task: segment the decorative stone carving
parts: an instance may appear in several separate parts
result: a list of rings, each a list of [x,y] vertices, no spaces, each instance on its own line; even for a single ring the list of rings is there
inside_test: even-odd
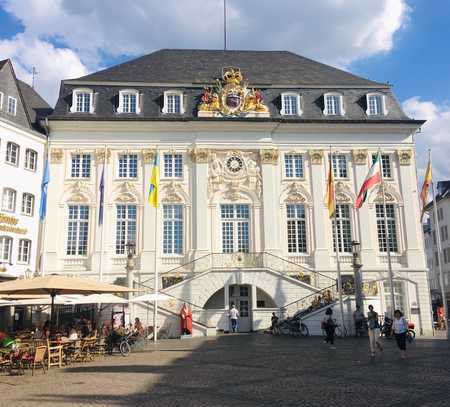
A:
[[[358,165],[362,165],[367,164],[367,160],[368,152],[366,149],[360,149],[356,150],[352,150],[353,158],[354,163]]]
[[[298,183],[297,182],[293,182],[289,185],[287,195],[286,202],[291,203],[302,203],[306,202],[306,199],[304,195],[304,190],[302,186]]]
[[[106,158],[105,155],[105,150],[104,148],[102,149],[96,149],[94,153],[95,155],[95,160],[97,164],[101,164],[105,163],[105,157],[106,159],[106,163],[110,163],[111,151],[108,147],[106,150]]]
[[[260,151],[261,163],[264,164],[269,164],[276,165],[278,161],[279,153],[277,149],[270,148],[272,149],[261,149]]]
[[[169,202],[174,203],[174,202],[178,203],[183,202],[183,197],[181,193],[179,192],[181,189],[181,185],[172,181],[167,184],[165,184],[162,188],[162,195],[161,202]]]
[[[310,150],[309,153],[309,155],[311,162],[312,165],[318,165],[322,164],[323,160],[323,150]]]
[[[397,150],[397,153],[400,165],[409,165],[411,164],[411,160],[413,153],[414,152],[410,149],[408,150]]]
[[[396,202],[395,193],[393,187],[388,184],[384,184],[385,190],[385,194],[384,192],[385,197],[385,201],[388,203]],[[377,188],[376,196],[374,200],[375,203],[383,203],[383,189],[381,185]]]
[[[348,186],[348,185],[341,181],[335,183],[335,194],[336,202],[343,202],[347,203],[352,201],[351,195],[352,196],[351,190]]]
[[[208,162],[209,153],[209,149],[203,148],[193,148],[190,152],[190,156],[192,161],[195,163],[203,164]]]
[[[137,192],[136,188],[134,184],[128,181],[124,181],[119,187],[118,196],[115,201],[122,202],[135,202],[138,200],[137,197]]]
[[[77,181],[73,183],[72,183],[70,187],[70,195],[68,199],[69,202],[89,202],[90,191],[89,187],[87,183],[83,181]]]
[[[153,162],[156,152],[156,150],[154,149],[143,149],[142,151],[142,155],[144,163],[146,164],[150,164]]]
[[[63,149],[59,148],[52,148],[50,152],[50,162],[53,164],[61,164],[63,160],[64,154],[64,153]]]

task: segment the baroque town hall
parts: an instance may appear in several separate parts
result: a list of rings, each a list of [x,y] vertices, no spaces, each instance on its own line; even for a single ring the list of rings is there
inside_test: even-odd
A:
[[[396,304],[424,335],[431,331],[429,292],[417,194],[414,136],[424,122],[407,118],[395,98],[390,85],[371,81],[288,52],[181,50],[164,50],[76,79],[63,80],[58,101],[50,120],[50,178],[42,270],[118,282],[126,280],[127,244],[135,241],[134,267],[131,276],[134,286],[149,292],[153,289],[155,264],[159,271],[159,287],[172,298],[160,304],[159,325],[174,336],[179,328],[177,316],[183,302],[193,308],[194,334],[212,334],[217,330],[228,330],[228,308],[235,303],[241,314],[240,331],[249,331],[269,327],[272,311],[289,315],[309,306],[314,296],[336,291],[337,264],[335,250],[339,250],[344,290],[344,310],[349,321],[354,304],[352,241],[360,241],[364,305],[372,304],[381,315],[390,309],[390,293],[393,288]],[[356,196],[378,148],[382,154],[382,170],[386,185],[386,224],[379,187],[372,189],[362,210],[353,209]],[[337,205],[337,233],[335,238],[326,203],[326,187],[329,162],[334,173]],[[158,153],[160,177],[158,215],[147,201],[154,154]],[[320,330],[320,312],[309,315],[305,321],[312,334]],[[387,250],[391,253],[394,283],[392,288],[388,281]],[[103,167],[104,203],[103,225],[99,221]],[[148,304],[134,304],[133,314],[145,316]],[[384,227],[389,226],[388,242]]]

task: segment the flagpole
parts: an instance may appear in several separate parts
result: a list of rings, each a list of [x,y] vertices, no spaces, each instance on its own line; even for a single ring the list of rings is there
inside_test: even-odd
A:
[[[99,202],[101,203],[99,204],[103,206],[102,213],[101,229],[100,242],[100,248],[99,271],[99,281],[103,281],[103,253],[104,249],[103,245],[104,239],[104,211],[105,213],[104,207],[106,183],[105,181],[106,179],[106,171],[105,170],[107,158],[107,147],[105,144],[104,149],[104,158],[102,174],[103,176],[103,202]],[[99,205],[99,211],[101,210]]]
[[[153,334],[154,343],[157,344],[158,325],[157,327],[158,307],[159,284],[158,265],[159,240],[158,237],[158,201],[156,201],[155,209],[154,226],[155,251],[154,256],[154,291],[155,295],[154,306],[153,324],[153,328],[154,336]],[[154,160],[154,165],[157,163],[159,166],[159,161],[156,156]],[[155,198],[158,200],[158,193]],[[159,154],[158,153],[157,149],[155,154]],[[158,179],[159,177],[159,171],[158,173]],[[154,169],[152,169],[153,174]],[[158,183],[159,185],[159,178]]]
[[[332,164],[332,148],[330,144],[330,158],[329,160],[330,170],[329,172],[332,180],[333,198],[334,208],[333,212],[334,224],[335,247],[336,259],[338,287],[338,292],[339,304],[341,319],[341,325],[343,329],[341,329],[341,335],[344,336],[344,311],[342,293],[342,287],[341,270],[339,252],[339,244],[337,226],[337,216],[336,218],[337,208],[335,188]]]
[[[391,252],[389,237],[390,235],[388,227],[387,215],[386,206],[385,189],[385,185],[383,175],[383,169],[381,152],[379,147],[378,152],[380,163],[380,173],[382,193],[383,205],[384,218],[385,234],[386,245],[388,265],[388,275],[390,287],[390,299],[392,311],[392,317],[395,310],[395,297],[394,292],[393,275],[391,255],[390,250]]]
[[[433,178],[431,184],[433,199],[433,211],[435,230],[437,242],[438,256],[439,282],[440,286],[444,312],[444,319],[447,329],[447,320],[448,310],[444,283],[443,270],[442,263],[443,265],[442,247],[442,243],[440,231],[440,226],[438,216],[436,198]],[[429,150],[429,162],[431,166],[431,150]]]

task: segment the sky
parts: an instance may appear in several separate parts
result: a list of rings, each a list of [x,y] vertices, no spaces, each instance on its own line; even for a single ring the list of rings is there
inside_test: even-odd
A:
[[[427,163],[427,149],[432,148],[434,179],[450,179],[447,156],[450,152],[450,42],[450,1],[428,0],[280,0],[227,0],[228,49],[288,50],[374,80],[393,84],[395,93],[407,114],[414,118],[427,120],[416,140],[419,171],[421,176]],[[76,0],[0,0],[0,59],[12,58],[17,77],[31,84],[33,65],[37,69],[36,88],[52,106],[56,101],[61,79],[75,78],[162,48],[190,48],[221,49],[223,45],[223,0]]]

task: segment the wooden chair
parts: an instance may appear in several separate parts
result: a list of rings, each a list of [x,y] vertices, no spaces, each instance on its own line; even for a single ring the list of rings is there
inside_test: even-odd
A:
[[[50,341],[47,342],[47,348],[48,352],[47,354],[48,368],[49,370],[51,366],[57,366],[62,367],[62,346],[60,345],[52,346],[52,345]]]
[[[0,371],[5,371],[10,369],[11,363],[11,362],[8,356],[3,356],[0,352]]]
[[[35,348],[35,353],[32,360],[32,375],[34,375],[34,371],[36,367],[36,366],[40,365],[42,368],[45,375],[45,356],[47,351],[47,347],[45,346],[39,346]]]

